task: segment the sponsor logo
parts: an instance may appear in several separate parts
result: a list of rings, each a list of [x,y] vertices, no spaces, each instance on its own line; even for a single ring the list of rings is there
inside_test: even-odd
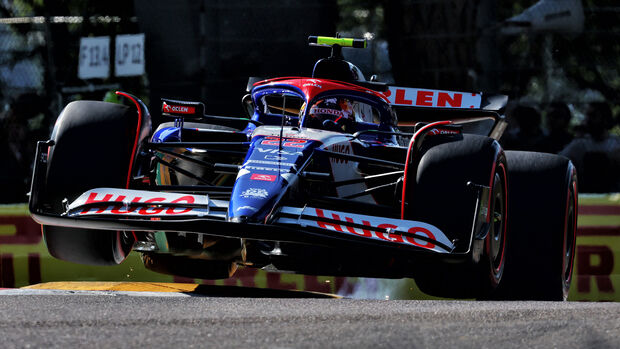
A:
[[[313,87],[317,88],[322,89],[322,86],[318,84],[312,83],[305,83],[301,86],[306,87]]]
[[[162,106],[162,111],[167,113],[186,114],[194,114],[195,112],[195,107],[191,106],[171,105],[164,102]]]
[[[262,174],[255,173],[251,175],[250,179],[253,180],[267,181],[271,182],[275,181],[277,176],[276,175]]]
[[[179,197],[171,201],[164,197],[153,197],[143,200],[143,197],[138,196],[130,197],[126,195],[119,195],[113,199],[114,194],[104,193],[100,193],[104,196],[100,197],[98,192],[90,192],[89,195],[81,205],[100,203],[104,204],[111,201],[129,203],[144,203],[144,206],[131,206],[125,205],[105,206],[103,205],[97,208],[86,208],[80,212],[80,215],[90,213],[94,210],[97,214],[107,213],[120,215],[125,214],[152,215],[157,215],[161,214],[168,215],[184,214],[193,210],[193,208],[179,208],[165,207],[166,203],[185,203],[192,204],[196,202],[196,198],[191,195],[187,195]]]
[[[433,128],[435,129],[431,129],[428,133],[430,135],[453,135],[460,134],[460,131],[458,130],[443,129]]]
[[[268,193],[265,189],[257,188],[248,188],[241,193],[241,197],[246,198],[266,198],[268,197]]]
[[[351,154],[352,152],[351,146],[348,144],[334,144],[329,147],[329,150],[337,153],[346,154]],[[347,159],[343,159],[331,157],[329,161],[333,164],[337,164],[341,163],[344,164],[348,164],[348,160]]]
[[[241,168],[247,170],[266,171],[274,171],[282,173],[287,173],[291,170],[289,169],[274,168],[268,167],[253,166],[245,165]]]
[[[286,157],[275,155],[265,155],[264,158],[266,160],[281,161],[285,161],[289,159]]]
[[[339,117],[344,117],[345,115],[344,111],[334,109],[326,108],[313,107],[310,111],[310,114],[316,114],[331,115]]]
[[[268,149],[257,147],[254,149],[260,153],[273,154],[281,155],[298,156],[303,155],[303,152],[299,151],[290,151],[274,149]]]
[[[264,164],[268,165],[285,166],[293,167],[296,165],[293,163],[288,163],[275,161],[255,160],[248,160],[245,164],[252,163]]]
[[[287,139],[289,138],[282,140],[282,146],[285,147],[303,148],[307,141],[303,139]],[[280,138],[278,137],[273,137],[269,136],[262,140],[260,144],[262,145],[275,146],[279,146],[280,144]]]
[[[322,86],[318,83],[320,82],[319,80],[311,79],[307,79],[305,83],[301,86],[305,87],[312,86],[310,87],[315,87],[321,89],[322,89]]]
[[[481,95],[477,94],[471,94],[459,92],[432,90],[427,90],[412,88],[407,88],[391,86],[384,94],[384,95],[392,105],[427,107],[452,108],[479,108],[481,103]]]
[[[344,216],[339,216],[343,213],[327,211],[332,217],[327,217],[324,210],[313,207],[316,217],[333,220],[329,222],[319,220],[315,222],[316,226],[321,228],[339,232],[347,233],[358,236],[407,245],[411,245],[428,249],[434,249],[437,247],[434,243],[409,236],[405,236],[392,232],[396,229],[404,230],[413,235],[417,235],[437,241],[435,234],[429,228],[412,224],[415,222],[399,221],[399,225],[404,223],[412,226],[401,226],[385,222],[380,222],[381,219],[374,217],[366,217],[367,221],[362,216],[350,214],[352,217]],[[353,227],[349,224],[360,224],[368,228],[359,228]],[[342,224],[332,222],[334,221],[342,222]],[[441,234],[439,231],[435,233]]]
[[[393,230],[400,228],[396,225],[388,223],[381,223],[373,222],[374,224],[366,220],[362,220],[358,223],[351,217],[344,217],[340,218],[340,215],[332,212],[331,219],[345,223],[343,225],[319,221],[316,222],[317,226],[321,228],[340,232],[344,232],[344,229],[351,234],[381,240],[431,249],[435,249],[435,244],[408,236],[403,236],[399,234],[392,233]],[[416,235],[422,235],[428,238],[436,241],[435,235],[428,229],[418,226],[404,228],[408,233]],[[368,227],[367,229],[359,228],[355,228],[347,225],[347,223],[357,223]],[[327,218],[321,209],[315,208],[316,217]],[[372,228],[385,229],[386,232],[374,230]]]

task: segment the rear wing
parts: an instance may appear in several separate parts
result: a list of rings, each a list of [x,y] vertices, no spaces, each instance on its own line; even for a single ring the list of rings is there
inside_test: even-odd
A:
[[[472,133],[484,135],[499,140],[507,125],[503,115],[509,96],[498,94],[475,93],[390,86],[387,91],[383,93],[398,116],[398,126],[404,130],[412,129],[418,122],[431,122],[443,120],[451,120],[457,124],[461,124],[465,133]]]
[[[432,108],[465,109],[471,109],[486,110],[502,112],[506,105],[509,98],[505,95],[476,93],[461,92],[442,90],[438,90],[414,88],[393,86],[389,86],[387,91],[383,93],[392,106],[401,107]]]

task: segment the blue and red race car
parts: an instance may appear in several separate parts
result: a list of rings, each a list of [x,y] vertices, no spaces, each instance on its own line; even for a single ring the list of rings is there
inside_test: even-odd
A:
[[[152,130],[148,109],[137,97],[118,91],[130,102],[128,106],[94,101],[77,101],[66,106],[57,121],[49,141],[39,142],[30,200],[31,214],[42,226],[49,253],[58,258],[79,263],[103,265],[121,263],[131,250],[142,253],[145,267],[159,272],[198,278],[228,278],[240,266],[307,274],[393,278],[412,277],[423,292],[444,297],[495,299],[566,299],[571,280],[575,245],[577,189],[575,169],[568,159],[550,154],[504,151],[499,141],[506,124],[502,115],[507,96],[398,87],[367,80],[358,68],[342,58],[342,47],[365,48],[365,40],[310,36],[310,44],[332,47],[332,55],[315,63],[312,77],[287,77],[264,80],[250,79],[248,94],[242,100],[249,117],[241,118],[206,115],[203,103],[163,99],[161,114],[171,119]]]

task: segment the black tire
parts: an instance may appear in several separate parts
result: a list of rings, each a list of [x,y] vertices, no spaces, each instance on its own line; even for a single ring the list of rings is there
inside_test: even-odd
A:
[[[133,236],[128,233],[120,231],[114,231],[70,228],[53,226],[43,226],[43,236],[49,252],[54,257],[65,261],[83,264],[101,266],[117,265],[123,262],[131,251],[134,241]]]
[[[76,101],[66,106],[56,122],[51,138],[54,142],[49,151],[45,188],[43,195],[44,200],[55,213],[64,212],[62,201],[66,199],[70,203],[85,191],[98,187],[109,187],[126,188],[130,163],[134,156],[133,150],[138,126],[138,117],[136,109],[116,104],[93,101]],[[134,240],[132,235],[124,232],[51,226],[42,226],[43,236],[50,254],[58,259],[87,265],[115,265],[121,263],[131,250]]]
[[[498,143],[491,138],[465,134],[463,138],[432,147],[423,156],[418,167],[417,177],[409,200],[407,218],[426,222],[436,226],[450,237],[454,237],[458,239],[456,252],[468,252],[477,196],[477,192],[467,182],[490,187],[491,200],[490,209],[495,220],[491,224],[480,253],[474,256],[471,251],[463,260],[453,263],[443,263],[433,260],[415,272],[416,285],[424,292],[435,296],[451,298],[487,298],[492,294],[502,279],[506,256],[504,252],[506,247],[506,189],[507,185],[506,160],[502,150]]]
[[[144,253],[141,257],[146,268],[155,272],[165,274],[192,278],[209,279],[225,279],[231,277],[235,272],[237,268],[237,264],[232,261],[220,260],[209,260],[166,254]]]
[[[505,274],[495,298],[521,300],[525,299],[561,301],[567,298],[572,278],[572,272],[575,248],[577,209],[577,176],[575,168],[569,159],[551,154],[513,151],[507,151],[506,155],[509,167],[508,175],[510,186],[509,205],[510,209],[509,234]]]

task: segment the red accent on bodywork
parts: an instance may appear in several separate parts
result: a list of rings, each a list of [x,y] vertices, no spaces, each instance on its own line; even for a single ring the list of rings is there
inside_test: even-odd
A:
[[[117,90],[115,94],[123,96],[131,100],[135,105],[137,109],[138,113],[138,121],[136,127],[136,133],[134,143],[131,154],[126,184],[125,188],[129,190],[129,184],[131,179],[131,175],[133,172],[133,164],[137,149],[142,122],[142,110],[140,105],[136,99],[132,96],[126,93]],[[134,230],[132,232],[134,238],[136,238]]]
[[[250,178],[252,180],[268,181],[271,182],[275,181],[277,177],[276,175],[263,174],[253,173]]]
[[[254,87],[265,86],[271,84],[276,85],[285,84],[294,86],[300,89],[306,96],[309,100],[315,97],[317,94],[332,90],[344,90],[360,92],[375,96],[387,103],[390,103],[385,96],[381,93],[350,83],[335,80],[304,77],[280,77],[282,78],[277,78],[265,80],[258,82],[253,85]],[[316,86],[320,84],[320,88]]]
[[[136,134],[132,150],[127,178],[125,189],[129,189],[129,185],[131,177],[133,170],[133,165],[135,156],[137,149],[142,120],[143,115],[142,114],[142,110],[140,105],[136,99],[132,96],[128,94],[123,92],[117,91],[116,94],[127,98],[131,100],[135,105],[137,109],[138,113],[138,120],[136,128]]]
[[[407,177],[408,167],[409,166],[412,148],[415,143],[415,141],[418,137],[429,129],[441,125],[445,125],[453,123],[448,120],[444,121],[434,122],[424,126],[413,135],[410,141],[407,152],[404,172],[402,193],[401,202],[401,219],[406,219],[404,218],[405,206],[405,199],[406,187],[408,179]]]

